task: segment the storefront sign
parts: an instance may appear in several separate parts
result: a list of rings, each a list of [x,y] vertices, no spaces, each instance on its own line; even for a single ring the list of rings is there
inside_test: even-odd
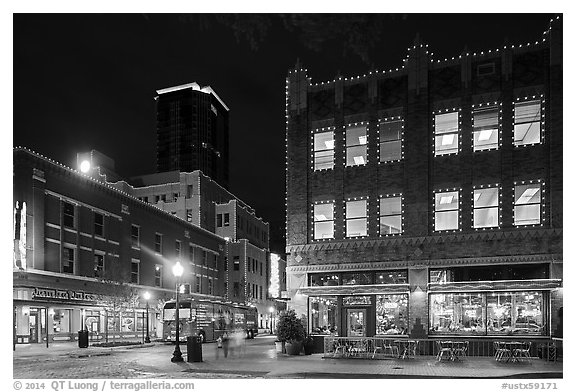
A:
[[[343,305],[345,306],[358,305],[371,305],[371,297],[369,296],[351,296],[347,297],[343,297]]]
[[[94,302],[98,300],[98,295],[94,294],[86,293],[81,291],[65,290],[50,289],[38,288],[34,288],[32,292],[32,299],[55,299],[69,301],[87,301]]]

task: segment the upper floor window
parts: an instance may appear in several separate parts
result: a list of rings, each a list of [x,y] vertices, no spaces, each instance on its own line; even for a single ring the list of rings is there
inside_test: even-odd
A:
[[[435,192],[435,214],[434,218],[435,228],[436,231],[449,230],[455,230],[459,229],[459,191],[449,191],[445,192]]]
[[[379,121],[379,136],[380,148],[379,152],[380,158],[380,162],[384,162],[398,160],[402,159],[402,143],[403,121],[399,117],[396,119],[384,119]]]
[[[314,140],[314,170],[331,169],[334,167],[334,134],[333,130],[328,132],[323,132],[315,133],[313,138]]]
[[[225,226],[229,226],[230,224],[230,214],[228,213],[224,213],[224,217],[223,224]]]
[[[473,205],[474,209],[473,216],[473,227],[476,228],[499,227],[499,188],[495,187],[487,187],[489,188],[474,189]]]
[[[358,125],[350,125],[346,127],[346,166],[350,166],[363,165],[367,163],[367,125],[363,124]]]
[[[155,233],[155,241],[154,248],[155,252],[162,254],[162,234],[158,233]]]
[[[98,277],[102,278],[103,277],[104,269],[104,255],[102,254],[95,254],[94,257],[94,277]]]
[[[75,251],[75,249],[71,247],[65,246],[63,247],[62,268],[62,272],[65,273],[74,274]]]
[[[458,153],[459,149],[459,112],[457,111],[441,114],[436,114],[434,123],[435,143],[435,149],[434,154],[435,156]]]
[[[352,201],[346,201],[346,236],[349,237],[367,236],[367,200],[356,200]]]
[[[94,213],[94,234],[98,236],[104,236],[104,215],[103,215],[99,213]]]
[[[131,229],[131,233],[132,247],[137,247],[137,249],[140,245],[140,227],[136,225],[132,225]]]
[[[380,198],[379,214],[380,216],[380,235],[398,234],[402,232],[402,196],[393,196],[391,197],[386,197]]]
[[[528,184],[516,185],[514,189],[514,223],[516,226],[537,224],[541,223],[541,183],[535,183],[533,184]]]
[[[139,276],[140,260],[136,259],[132,259],[131,262],[131,283],[138,284],[139,284]]]
[[[233,270],[235,271],[239,271],[240,269],[240,263],[239,256],[233,256]]]
[[[491,149],[498,149],[499,145],[499,115],[500,111],[499,106],[488,106],[486,107],[481,107],[473,109],[473,151],[479,151]]]
[[[163,269],[161,265],[156,264],[155,267],[154,280],[155,278],[155,286],[160,287],[162,286],[162,269]]]
[[[536,144],[541,143],[541,122],[542,118],[541,113],[541,100],[531,100],[533,101],[517,102],[514,105],[514,145],[517,146]]]
[[[175,249],[176,257],[180,258],[181,254],[181,241],[177,240],[175,242]]]
[[[74,204],[67,202],[63,202],[63,224],[65,227],[74,228],[75,226],[75,208]]]
[[[208,280],[208,293],[209,295],[213,295],[213,281],[211,277],[209,277]]]
[[[334,238],[334,203],[325,203],[323,204],[315,204],[313,213],[314,219],[314,239],[327,239]]]
[[[217,214],[216,217],[217,222],[216,225],[218,227],[223,227],[223,215],[221,214]]]

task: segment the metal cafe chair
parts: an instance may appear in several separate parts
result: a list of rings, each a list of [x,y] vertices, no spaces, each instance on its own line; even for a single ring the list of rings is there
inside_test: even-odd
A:
[[[495,352],[494,357],[497,361],[501,361],[505,359],[508,360],[511,356],[511,352],[506,346],[504,342],[493,341]]]
[[[437,359],[439,361],[441,361],[444,356],[444,354],[446,354],[448,359],[452,359],[452,342],[450,341],[437,341],[438,350]]]
[[[531,341],[529,342],[521,342],[523,343],[519,347],[514,349],[514,351],[513,356],[518,360],[525,358],[530,361],[530,350],[532,342]]]
[[[465,341],[461,342],[455,342],[453,343],[452,352],[452,360],[461,359],[467,356],[469,341]]]
[[[384,341],[384,354],[386,355],[387,352],[391,352],[389,353],[394,357],[398,357],[399,355],[399,347],[396,345],[391,344],[394,342],[390,341]]]
[[[373,350],[372,359],[374,359],[376,355],[377,352],[383,352],[385,345],[385,341],[381,339],[374,339],[373,342]]]

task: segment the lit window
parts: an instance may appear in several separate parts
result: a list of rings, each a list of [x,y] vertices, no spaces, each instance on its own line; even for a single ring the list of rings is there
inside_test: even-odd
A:
[[[65,273],[74,274],[75,249],[70,247],[65,246],[63,247],[62,268],[62,272]]]
[[[229,226],[230,224],[230,214],[228,213],[224,213],[224,217],[223,224],[225,226]]]
[[[233,270],[235,271],[239,271],[240,269],[240,263],[239,256],[233,256]]]
[[[175,243],[175,249],[176,257],[180,258],[181,254],[181,242],[178,240],[176,240]]]
[[[94,234],[98,236],[104,236],[104,215],[98,213],[94,213]]]
[[[155,236],[155,252],[162,254],[162,234],[156,233]]]
[[[458,153],[459,147],[459,113],[457,112],[448,113],[435,115],[435,156],[447,154]]]
[[[367,163],[367,125],[355,125],[346,127],[346,166],[363,165]]]
[[[162,266],[157,264],[155,266],[154,278],[155,276],[155,286],[160,287],[162,286]]]
[[[102,278],[103,277],[104,269],[104,255],[102,254],[95,254],[94,257],[94,277],[98,277]]]
[[[389,294],[387,295],[376,295],[376,335],[392,335],[407,334],[408,328],[408,294]]]
[[[515,103],[514,110],[514,145],[519,146],[523,145],[536,144],[541,142],[541,101],[539,100],[533,101],[521,102]]]
[[[473,151],[480,151],[490,149],[497,149],[499,146],[499,107],[495,106],[482,108],[473,110]]]
[[[367,204],[366,200],[361,200],[357,201],[346,201],[346,236],[350,237],[367,236]]]
[[[435,195],[435,231],[448,230],[457,230],[459,227],[459,195],[458,191],[453,191],[449,192],[437,192]]]
[[[380,199],[380,235],[402,233],[402,218],[401,214],[402,210],[402,197],[387,197]]]
[[[321,239],[334,238],[334,224],[333,203],[327,203],[325,204],[318,204],[314,205],[314,239]]]
[[[514,197],[515,201],[514,210],[514,224],[518,226],[524,225],[541,224],[541,184],[536,184],[519,185],[515,186],[515,192]]]
[[[324,132],[314,134],[314,170],[331,169],[334,167],[334,131]]]
[[[474,207],[474,215],[473,226],[474,228],[497,227],[499,224],[499,189],[497,188],[474,189],[474,199],[473,203]]]
[[[65,227],[74,228],[75,226],[75,206],[72,204],[67,202],[63,202],[63,224]]]
[[[396,120],[380,120],[379,125],[380,156],[380,162],[383,162],[396,160],[400,160],[402,156],[402,146],[401,142],[402,132],[402,120],[398,119]]]

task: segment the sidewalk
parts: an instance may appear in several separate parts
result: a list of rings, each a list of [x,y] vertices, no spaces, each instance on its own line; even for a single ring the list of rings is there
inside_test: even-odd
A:
[[[372,360],[366,359],[339,359],[323,358],[323,354],[315,354],[307,356],[289,356],[276,353],[272,337],[260,336],[247,345],[242,353],[236,352],[224,358],[222,349],[217,349],[215,342],[202,345],[203,362],[192,362],[174,363],[170,361],[174,346],[161,343],[153,343],[142,346],[132,346],[109,348],[90,347],[83,349],[69,343],[54,343],[50,348],[40,345],[18,346],[14,355],[14,366],[34,357],[51,358],[85,358],[106,356],[106,361],[130,361],[137,364],[142,377],[155,378],[217,378],[218,374],[225,375],[243,375],[254,378],[429,378],[562,378],[562,362],[549,362],[536,358],[528,362],[516,363],[500,363],[489,357],[468,357],[462,361],[452,362],[438,362],[434,357],[422,356],[407,360],[393,359]],[[181,346],[184,359],[187,358],[186,343]],[[210,373],[211,377],[202,377]]]

